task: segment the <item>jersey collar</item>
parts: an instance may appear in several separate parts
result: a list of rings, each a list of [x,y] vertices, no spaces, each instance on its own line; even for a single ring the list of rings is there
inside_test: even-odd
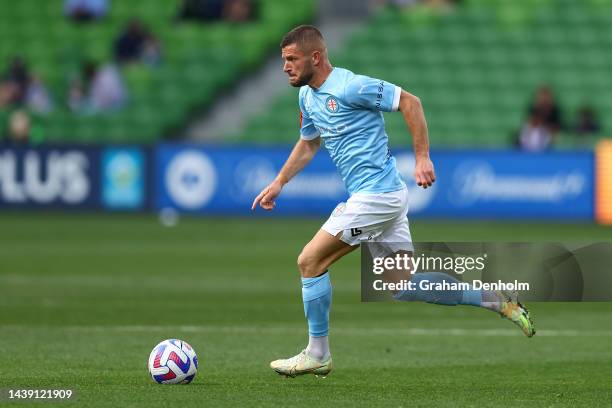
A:
[[[333,67],[332,70],[328,76],[319,88],[315,88],[311,87],[311,89],[315,92],[319,92],[323,91],[330,82],[330,78],[333,76],[336,71],[336,67]]]

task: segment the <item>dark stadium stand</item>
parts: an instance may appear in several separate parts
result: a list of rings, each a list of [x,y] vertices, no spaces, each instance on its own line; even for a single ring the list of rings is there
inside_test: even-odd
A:
[[[452,11],[441,12],[422,7],[405,9],[383,8],[351,38],[341,53],[331,55],[332,64],[393,82],[421,97],[425,107],[433,146],[473,146],[488,147],[507,146],[524,121],[528,105],[537,87],[546,83],[556,92],[568,126],[573,123],[580,106],[586,103],[593,106],[603,123],[602,135],[612,135],[612,122],[605,118],[612,108],[612,52],[612,16],[609,0],[557,0],[553,1],[517,0],[468,0]],[[244,132],[232,139],[270,143],[295,141],[297,136],[297,91],[292,89],[274,102],[268,112],[251,120]],[[386,114],[387,129],[393,143],[401,143],[406,137],[405,125],[400,115]],[[568,128],[561,133],[557,145],[573,146],[581,144]]]
[[[258,21],[239,24],[220,22],[203,24],[176,21],[179,1],[149,0],[110,1],[108,16],[101,21],[77,25],[63,16],[63,0],[0,0],[0,73],[4,73],[11,59],[17,55],[22,56],[31,71],[42,78],[52,95],[54,110],[48,114],[32,114],[34,124],[42,133],[45,141],[78,142],[153,142],[165,135],[172,135],[190,115],[210,105],[218,94],[236,82],[243,73],[259,64],[271,48],[276,47],[282,34],[295,25],[310,21],[314,14],[314,1],[286,2],[282,0],[261,0]],[[158,67],[137,65],[121,68],[129,95],[129,103],[117,112],[100,114],[78,115],[68,110],[66,103],[70,77],[77,73],[82,60],[90,58],[104,63],[112,60],[112,43],[129,20],[138,17],[160,41],[163,49],[162,62]],[[0,109],[0,130],[6,129],[11,109]]]

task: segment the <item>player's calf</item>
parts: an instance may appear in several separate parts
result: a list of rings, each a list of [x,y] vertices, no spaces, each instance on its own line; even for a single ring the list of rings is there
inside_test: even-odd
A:
[[[439,272],[415,273],[410,280],[413,284],[413,288],[398,292],[393,297],[398,300],[407,301],[421,301],[429,303],[452,306],[459,305],[470,305],[484,308],[498,313],[518,326],[528,337],[532,337],[535,333],[533,322],[528,311],[522,304],[518,302],[516,293],[509,294],[504,292],[472,289],[457,289],[451,290],[431,289],[440,286],[460,287],[459,281],[450,275]]]

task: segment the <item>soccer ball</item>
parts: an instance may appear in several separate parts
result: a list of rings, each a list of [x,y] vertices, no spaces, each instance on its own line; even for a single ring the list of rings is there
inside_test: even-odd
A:
[[[148,365],[149,373],[154,381],[161,384],[188,384],[193,380],[197,372],[198,364],[198,360],[195,351],[189,344],[184,341],[176,339],[169,339],[161,342],[153,349],[149,357]]]

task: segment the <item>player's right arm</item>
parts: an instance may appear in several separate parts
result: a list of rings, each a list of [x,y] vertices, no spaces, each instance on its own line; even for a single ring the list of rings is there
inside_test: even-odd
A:
[[[261,192],[255,199],[252,205],[252,211],[259,205],[266,210],[272,210],[275,205],[274,201],[279,194],[284,186],[310,162],[318,150],[321,142],[320,134],[308,114],[308,110],[304,106],[304,88],[302,88],[299,95],[300,117],[300,139],[296,144],[287,160],[275,179],[265,188]]]
[[[283,187],[311,161],[320,147],[320,136],[309,140],[302,138],[297,142],[289,157],[275,179],[265,188],[261,192],[255,199],[252,205],[252,211],[259,205],[266,210],[272,210],[275,205],[274,201],[281,191]]]

